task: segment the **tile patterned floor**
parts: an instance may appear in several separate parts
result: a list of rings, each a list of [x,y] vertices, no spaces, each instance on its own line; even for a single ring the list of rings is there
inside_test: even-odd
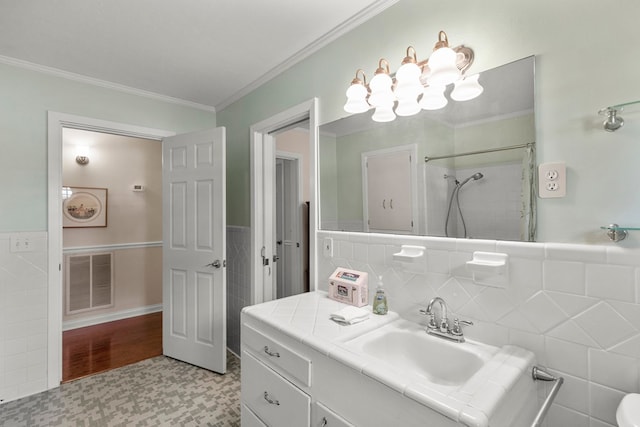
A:
[[[228,353],[227,374],[221,375],[169,358],[162,356],[61,385],[59,388],[0,405],[0,426],[12,427],[51,426],[103,427],[128,426],[144,427],[149,426],[209,426],[217,427],[240,426],[240,360],[235,356]]]

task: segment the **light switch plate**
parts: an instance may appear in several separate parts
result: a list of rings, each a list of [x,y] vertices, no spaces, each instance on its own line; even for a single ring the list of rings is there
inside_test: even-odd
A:
[[[540,164],[538,168],[538,189],[540,198],[560,198],[566,196],[566,166],[565,162],[551,162],[549,163]]]
[[[323,255],[326,257],[333,257],[333,239],[331,238],[324,238],[323,243]]]

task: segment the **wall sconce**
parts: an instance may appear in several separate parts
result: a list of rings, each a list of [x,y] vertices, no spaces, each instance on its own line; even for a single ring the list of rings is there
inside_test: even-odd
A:
[[[372,108],[376,109],[371,119],[380,122],[386,122],[394,120],[396,116],[411,116],[423,110],[434,110],[442,108],[447,105],[448,101],[444,93],[447,86],[452,83],[456,84],[450,95],[454,101],[464,101],[474,99],[484,91],[478,80],[479,75],[467,76],[463,73],[472,65],[474,58],[474,51],[466,46],[449,47],[447,35],[444,31],[440,31],[431,57],[418,62],[416,50],[410,45],[400,67],[393,77],[390,72],[388,60],[382,58],[368,86],[363,69],[356,70],[356,75],[346,93],[348,99],[343,109],[349,113],[362,113]]]
[[[89,150],[87,146],[84,146],[80,145],[76,147],[76,159],[75,157],[76,162],[80,165],[85,165],[89,163]]]

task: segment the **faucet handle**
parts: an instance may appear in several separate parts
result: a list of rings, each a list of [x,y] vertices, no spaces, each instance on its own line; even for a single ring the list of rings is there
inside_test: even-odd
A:
[[[473,326],[473,322],[465,320],[460,321],[457,317],[456,319],[455,317],[453,326],[451,329],[451,334],[457,336],[462,336],[463,334],[461,325],[469,326]]]
[[[438,329],[437,324],[436,326],[435,314],[432,310],[426,309],[420,309],[419,312],[424,315],[428,315],[429,317],[429,322],[427,326],[428,329]]]

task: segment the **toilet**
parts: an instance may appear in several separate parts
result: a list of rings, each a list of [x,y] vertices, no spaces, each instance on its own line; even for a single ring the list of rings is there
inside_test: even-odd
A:
[[[640,427],[640,394],[627,394],[622,400],[619,405],[616,414],[616,419],[619,427]]]

